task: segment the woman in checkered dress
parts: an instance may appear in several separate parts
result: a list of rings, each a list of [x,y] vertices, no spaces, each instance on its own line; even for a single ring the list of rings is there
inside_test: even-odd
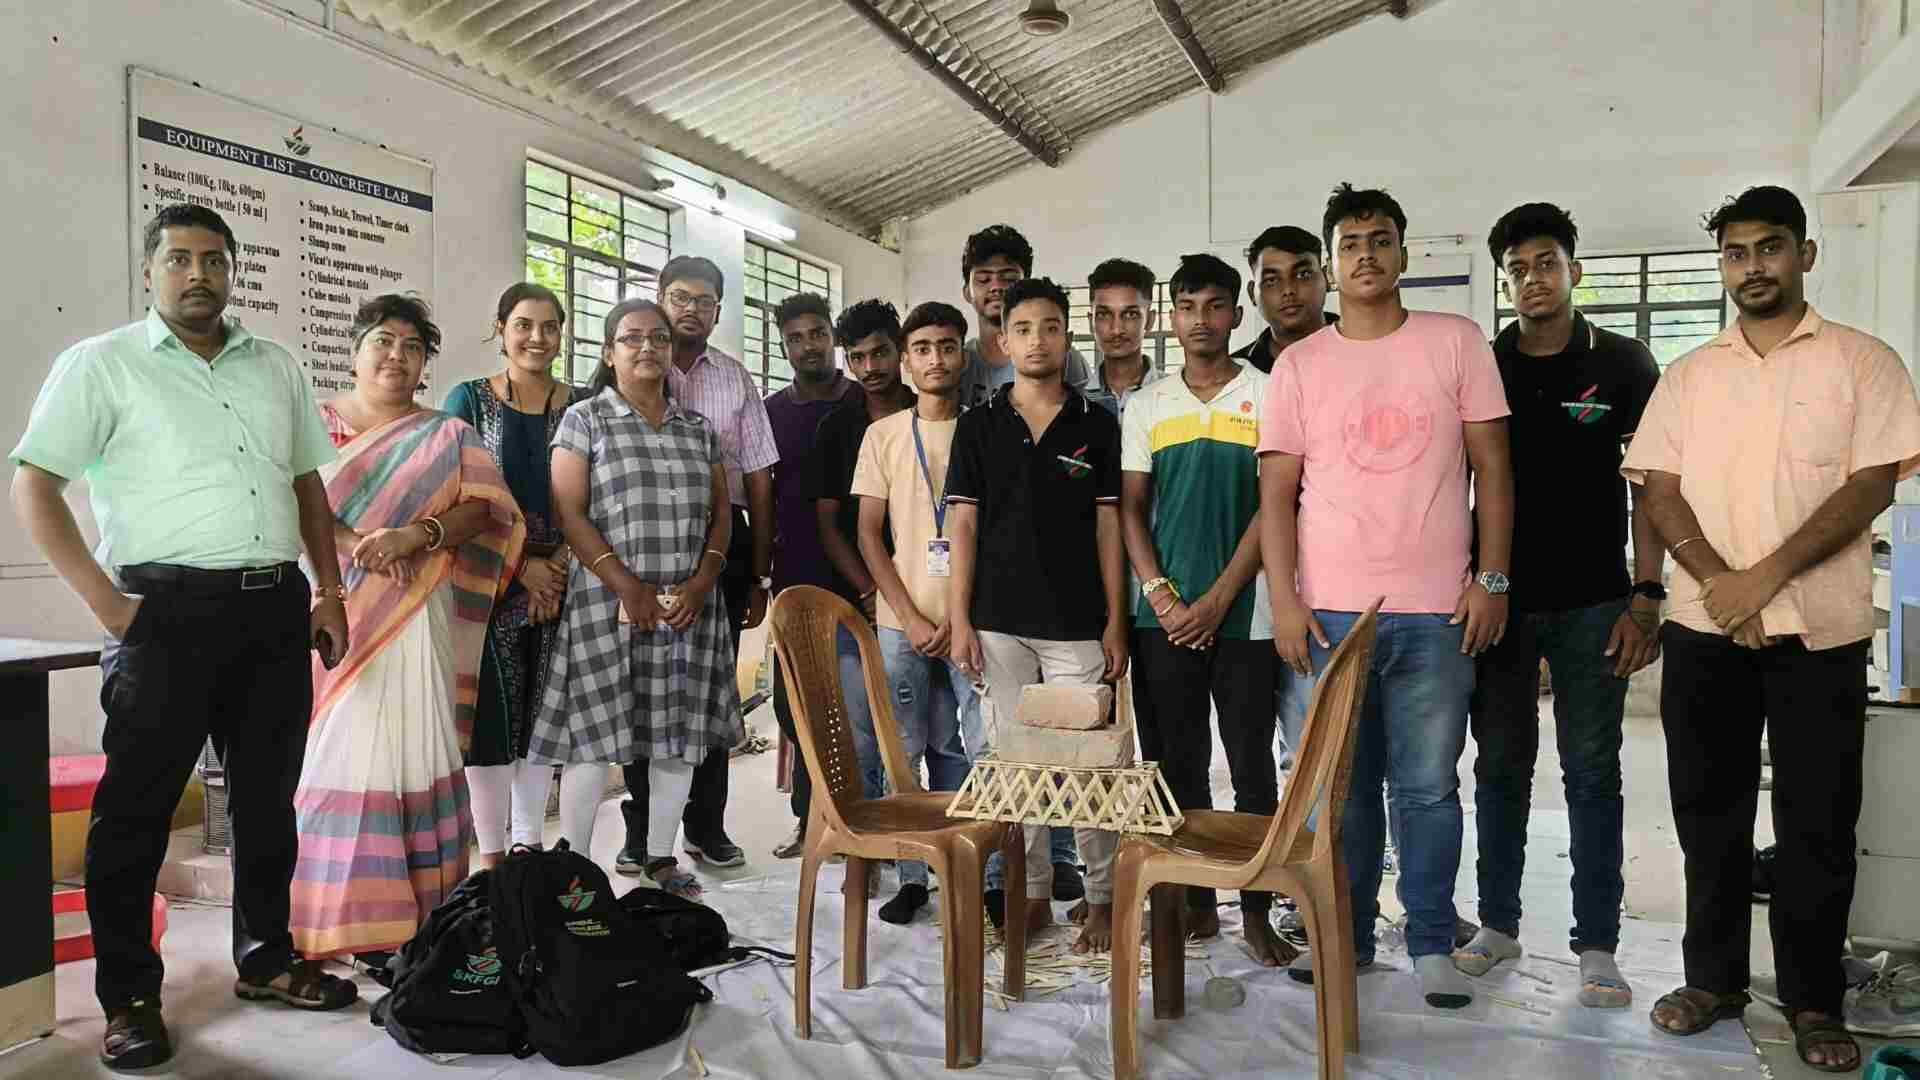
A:
[[[552,505],[575,559],[541,706],[530,740],[529,761],[565,764],[561,787],[562,834],[574,850],[587,855],[609,765],[647,762],[650,788],[647,874],[671,892],[692,897],[700,893],[696,879],[680,870],[671,852],[696,767],[709,753],[724,753],[742,734],[734,655],[718,583],[730,534],[727,488],[717,435],[707,419],[668,400],[666,375],[672,349],[670,323],[658,305],[630,299],[607,314],[602,365],[591,382],[593,396],[567,409],[552,443]]]

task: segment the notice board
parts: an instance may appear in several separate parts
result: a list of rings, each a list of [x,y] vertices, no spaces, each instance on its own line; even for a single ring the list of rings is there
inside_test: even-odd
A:
[[[235,234],[239,247],[228,311],[252,332],[286,347],[301,363],[322,400],[351,386],[351,323],[357,305],[371,296],[390,292],[415,293],[430,303],[433,296],[433,171],[431,165],[333,130],[144,70],[129,70],[131,251],[133,262],[131,308],[138,319],[150,304],[142,278],[144,226],[160,206],[178,201],[205,205],[219,212]]]

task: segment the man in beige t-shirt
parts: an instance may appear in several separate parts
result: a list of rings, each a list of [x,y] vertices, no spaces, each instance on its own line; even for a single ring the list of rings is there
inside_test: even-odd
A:
[[[1623,463],[1623,474],[1643,486],[1649,514],[1678,566],[1662,640],[1666,656],[1661,699],[1677,835],[1685,857],[1688,916],[1683,946],[1687,985],[1660,999],[1651,1016],[1658,1028],[1684,1036],[1742,1014],[1749,980],[1750,868],[1763,721],[1773,753],[1777,878],[1770,917],[1781,993],[1804,1062],[1829,1069],[1858,1067],[1859,1049],[1841,1025],[1843,980],[1840,962],[1855,879],[1855,828],[1861,804],[1867,645],[1874,623],[1869,528],[1893,498],[1894,484],[1920,467],[1920,406],[1909,371],[1892,349],[1866,333],[1822,319],[1804,300],[1803,277],[1817,257],[1798,198],[1780,187],[1756,187],[1723,205],[1706,224],[1719,246],[1723,283],[1741,313],[1735,325],[1675,363],[1657,385]]]
[[[916,772],[923,757],[927,766],[927,791],[957,791],[968,771],[967,751],[980,745],[980,711],[972,680],[950,658],[947,595],[951,548],[946,537],[945,485],[951,448],[957,426],[966,321],[953,306],[931,301],[914,308],[902,326],[904,360],[919,395],[912,407],[872,423],[862,442],[850,490],[860,501],[858,548],[878,587],[877,624],[893,711],[908,758]],[[926,864],[900,861],[901,891],[878,911],[882,920],[905,925],[928,900]],[[894,548],[889,553],[885,533],[890,521]],[[945,681],[934,678],[937,666],[946,668]]]

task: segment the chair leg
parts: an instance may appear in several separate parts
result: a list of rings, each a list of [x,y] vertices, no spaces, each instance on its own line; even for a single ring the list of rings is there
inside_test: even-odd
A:
[[[963,842],[952,842],[940,857],[944,865],[935,869],[941,876],[943,901],[942,906],[945,935],[945,986],[946,1066],[952,1070],[978,1065],[982,1056],[984,993],[984,938],[981,875],[986,853]]]
[[[1158,884],[1151,888],[1152,912],[1151,941],[1153,1000],[1155,1016],[1161,1019],[1178,1019],[1185,1015],[1184,976],[1185,944],[1184,919],[1186,887],[1176,884]]]
[[[843,987],[848,990],[863,990],[867,984],[867,971],[869,860],[849,855],[845,860],[843,938]]]
[[[825,847],[823,829],[811,830],[800,870],[795,941],[794,989],[795,997],[795,1024],[798,1037],[805,1040],[811,1037],[810,991],[811,987],[811,959],[817,878]]]
[[[1356,943],[1352,936],[1353,910],[1344,861],[1336,852],[1330,869],[1324,876],[1324,903],[1333,910],[1334,946],[1346,977],[1334,984],[1340,992],[1339,1010],[1341,1042],[1348,1051],[1357,1051],[1359,1047],[1359,1033],[1357,995],[1357,977],[1355,973]]]
[[[1138,1028],[1140,964],[1140,945],[1144,907],[1146,900],[1137,860],[1127,859],[1123,841],[1122,854],[1115,859],[1114,875],[1112,975],[1110,989],[1110,1037],[1115,1080],[1134,1080],[1141,1076]]]
[[[1026,867],[1022,825],[1012,824],[1004,829],[1001,847],[1004,865],[1005,885],[1005,919],[1003,937],[1003,991],[1015,1000],[1025,1000],[1025,965],[1028,941],[1026,893]]]

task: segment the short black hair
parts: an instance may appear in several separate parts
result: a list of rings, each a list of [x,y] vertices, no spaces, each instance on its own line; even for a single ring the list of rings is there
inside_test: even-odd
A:
[[[162,230],[169,227],[199,227],[214,232],[223,238],[231,261],[237,261],[237,242],[231,229],[217,212],[209,208],[187,203],[177,203],[164,206],[146,224],[143,238],[145,259],[150,262],[160,245]]]
[[[913,308],[900,328],[900,340],[903,341],[914,332],[929,327],[949,327],[955,329],[958,337],[964,340],[968,331],[966,319],[959,309],[947,303],[936,301],[926,301]]]
[[[774,327],[783,331],[787,322],[803,315],[817,315],[831,328],[834,322],[827,300],[816,293],[802,292],[790,295],[776,305],[773,311]]]
[[[878,333],[886,335],[898,349],[902,345],[904,336],[898,312],[893,303],[877,298],[869,298],[850,305],[842,311],[834,326],[836,338],[842,347],[850,347],[869,336]],[[965,337],[965,325],[961,322],[961,337]]]
[[[1034,278],[1030,277],[1017,282],[1006,291],[1003,320],[1019,305],[1032,300],[1040,299],[1053,302],[1059,309],[1063,320],[1070,316],[1070,304],[1066,291],[1049,278],[1043,277]]]
[[[1348,218],[1367,219],[1382,213],[1395,223],[1403,247],[1407,238],[1407,217],[1397,201],[1382,189],[1355,189],[1350,182],[1344,182],[1333,188],[1324,210],[1322,240],[1328,249],[1332,248],[1331,240],[1336,224]]]
[[[1197,253],[1183,256],[1169,283],[1169,299],[1176,299],[1184,293],[1196,293],[1205,288],[1216,287],[1222,290],[1237,304],[1242,280],[1238,271],[1225,261],[1210,253]]]
[[[1097,265],[1087,279],[1090,294],[1100,289],[1116,286],[1134,287],[1151,305],[1154,295],[1155,277],[1153,271],[1143,264],[1122,258],[1111,258]]]
[[[1030,276],[1033,271],[1034,256],[1032,246],[1019,231],[1007,224],[995,224],[970,235],[965,242],[962,260],[962,278],[967,280],[975,267],[995,257],[1004,256],[1020,267],[1023,275]]]
[[[716,263],[706,257],[694,255],[684,255],[671,258],[659,272],[658,289],[663,301],[667,289],[671,284],[683,280],[703,281],[712,285],[715,290],[716,300],[724,299],[724,275]]]
[[[1250,270],[1257,268],[1260,256],[1266,249],[1274,249],[1297,255],[1310,255],[1318,259],[1323,257],[1324,248],[1321,240],[1303,228],[1289,225],[1267,227],[1246,248],[1245,257]]]
[[[1570,260],[1576,256],[1578,229],[1568,212],[1551,203],[1535,202],[1515,207],[1500,217],[1493,226],[1488,237],[1488,246],[1495,264],[1499,266],[1506,252],[1518,244],[1540,237],[1550,238],[1560,245]]]
[[[1779,186],[1761,185],[1748,188],[1736,197],[1730,197],[1717,208],[1702,217],[1704,230],[1713,235],[1717,244],[1724,240],[1724,231],[1728,225],[1740,222],[1759,222],[1789,228],[1797,242],[1804,242],[1807,236],[1807,218],[1803,204],[1791,191]]]
[[[356,310],[351,329],[351,338],[356,354],[366,335],[390,318],[411,324],[422,338],[426,356],[430,359],[439,353],[442,339],[441,331],[432,320],[429,306],[425,301],[414,295],[390,293],[375,296],[363,301]]]

